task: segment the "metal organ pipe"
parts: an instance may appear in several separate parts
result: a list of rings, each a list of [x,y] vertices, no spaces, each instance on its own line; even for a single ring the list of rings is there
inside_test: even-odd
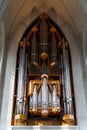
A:
[[[53,87],[52,100],[52,104],[55,109],[57,106],[57,98],[56,89],[56,85],[57,84],[53,83]]]
[[[65,76],[64,69],[63,58],[63,54],[61,54],[61,59],[62,71],[62,85],[63,91],[62,89],[63,93],[63,97],[64,107],[64,114],[66,114],[66,97],[65,84]]]
[[[38,93],[38,107],[41,107],[42,100],[41,96],[42,98],[42,93],[41,88]]]
[[[18,125],[22,123],[22,124],[26,124],[26,96],[27,82],[27,61],[26,46],[26,40],[24,37],[23,43],[20,44],[20,48],[19,61],[19,66],[18,77],[17,92],[16,107],[16,111],[15,120],[14,121],[15,125]]]
[[[63,51],[62,49],[63,53],[63,57],[64,71],[64,88],[65,86],[64,91],[64,99],[65,97],[64,104],[66,105],[66,109],[65,106],[63,107],[65,108],[64,113],[70,115],[72,115],[72,98],[71,85],[70,77],[70,73],[69,68],[70,70],[69,65],[69,61],[68,52],[68,48],[67,48],[64,40],[63,38],[62,45]],[[72,118],[74,118],[73,116]]]
[[[32,35],[31,49],[31,63],[32,63],[37,66],[38,64],[38,47],[36,33],[38,32],[32,32],[33,37]]]
[[[69,63],[68,50],[66,50],[66,59],[68,70],[67,68],[68,78],[67,76],[68,80],[67,78],[67,83],[69,94],[68,107],[68,111],[70,114],[74,114],[72,112],[72,96],[71,87],[70,74],[70,70]]]
[[[33,100],[33,95],[31,94],[29,98],[29,105],[30,109],[29,107],[31,113],[32,110],[33,104],[33,102],[32,104]]]
[[[34,89],[32,99],[33,99],[32,106],[32,110],[35,115],[37,112],[37,83],[35,82],[32,84],[34,85]]]
[[[17,99],[16,106],[17,104],[16,109],[16,114],[21,114],[23,112],[20,110],[21,104],[23,102],[23,98],[21,94],[20,95],[20,91],[23,86],[23,80],[21,66],[22,60],[22,56],[23,50],[21,48],[20,53],[20,55],[19,64],[20,62],[19,67],[18,80],[17,94]]]
[[[53,82],[52,85],[53,89],[52,96],[52,108],[53,106],[52,111],[55,116],[56,113],[57,115],[59,111],[58,110],[60,106],[60,100],[58,95],[57,94],[56,87],[57,83],[55,82]]]
[[[40,24],[40,43],[44,44],[42,43],[48,43],[48,26],[45,18],[42,18]]]
[[[39,117],[41,115],[41,111],[42,103],[42,95],[41,86],[39,91],[38,92],[38,96],[37,94],[38,98],[38,102],[37,100],[38,104],[37,105],[39,106],[37,107],[38,109],[38,113],[37,113]]]
[[[42,78],[42,112],[41,113],[42,117],[47,117],[48,115],[48,76],[45,74],[43,74],[41,78]]]
[[[24,103],[23,105],[24,97],[24,75],[25,69],[24,71],[25,63],[25,57],[26,43],[26,39],[24,39],[23,44],[23,48],[20,47],[20,53],[19,66],[18,80],[17,94],[17,114],[23,114],[23,107]]]
[[[44,61],[42,61],[41,68],[40,67],[41,71],[40,69],[41,73],[42,74],[47,74],[48,72],[48,67],[46,62]]]
[[[46,60],[48,57],[48,26],[46,22],[46,19],[44,18],[42,18],[40,24],[40,57],[42,60]]]
[[[50,89],[48,93],[49,93],[49,107],[52,107],[52,95],[50,91]]]
[[[27,94],[27,90],[28,78],[28,74],[27,70],[28,66],[28,54],[26,52],[25,57],[26,55],[25,59],[25,63],[24,76],[24,91],[23,89],[24,93],[23,92],[24,96],[23,94],[24,100],[24,101],[23,104],[24,102],[23,109],[23,114],[26,113],[26,102]]]
[[[56,33],[52,32],[52,35],[50,49],[50,65],[53,66],[56,64],[57,60],[57,46],[56,41],[55,34]]]

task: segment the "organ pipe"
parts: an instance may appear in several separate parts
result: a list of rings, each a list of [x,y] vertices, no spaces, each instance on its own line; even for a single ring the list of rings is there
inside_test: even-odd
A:
[[[48,44],[48,26],[45,18],[42,18],[40,24],[40,43],[43,43],[41,44],[46,43]]]
[[[52,107],[52,95],[50,89],[48,93],[49,95],[49,107]]]
[[[42,95],[41,86],[39,91],[38,89],[38,96],[37,94],[38,100],[38,116],[42,115],[41,114],[42,102],[42,97],[41,99]]]
[[[47,68],[48,65],[46,64],[49,64],[44,61],[42,61],[41,70],[40,69],[42,76],[44,74],[48,74],[48,66]]]
[[[41,96],[42,98],[42,93],[41,88],[38,93],[38,107],[41,107],[42,100]]]
[[[57,62],[57,46],[56,41],[55,34],[56,33],[52,32],[52,36],[50,46],[50,66],[54,66]]]
[[[31,49],[31,63],[32,63],[37,66],[38,66],[38,47],[36,33],[38,32],[32,32],[33,37],[32,35]]]
[[[40,27],[40,57],[43,61],[44,60],[48,59],[48,26],[46,22],[46,19],[42,18],[41,20]]]
[[[59,96],[61,96],[57,94],[61,92],[57,92],[57,87],[58,83],[55,81],[53,81],[52,84],[52,90],[53,88],[52,93],[52,111],[53,115],[57,115],[60,111],[60,99]],[[60,86],[58,86],[58,87],[59,87]]]
[[[25,69],[24,71],[25,63],[25,57],[26,43],[26,39],[24,39],[23,42],[23,48],[20,48],[20,55],[19,64],[19,68],[18,81],[17,95],[17,114],[23,114],[23,107],[24,93],[24,73]]]
[[[19,60],[19,64],[18,79],[17,93],[16,106],[16,110],[15,121],[17,126],[19,124],[19,120],[21,125],[22,121],[26,124],[26,91],[27,87],[26,89],[27,85],[27,63],[26,48],[26,40],[24,37],[23,43],[20,44],[20,51]]]
[[[71,86],[70,76],[69,67],[69,61],[68,57],[69,59],[68,54],[68,48],[67,48],[64,40],[63,38],[62,45],[63,53],[63,57],[64,71],[64,86],[65,84],[64,88],[65,86],[64,90],[63,94],[64,92],[64,109],[65,107],[64,111],[65,115],[67,114],[68,115],[72,115],[72,118],[74,118],[72,114],[72,99]]]
[[[48,77],[46,74],[42,75],[41,79],[42,77],[42,112],[41,113],[42,117],[47,117],[48,115]]]
[[[31,112],[33,106],[32,101],[33,103],[33,94],[31,94],[29,98],[29,104],[30,108],[29,108]]]
[[[27,113],[26,112],[26,104],[27,100],[26,102],[27,96],[27,90],[28,78],[28,72],[27,71],[28,65],[27,60],[28,62],[28,54],[26,52],[25,57],[26,55],[25,59],[25,63],[24,74],[24,90],[22,91],[24,91],[23,95],[24,93],[23,97],[24,99],[23,104],[24,102],[23,109],[23,114]]]
[[[64,73],[65,75],[64,70],[63,58],[63,54],[61,54],[61,64],[62,68],[61,66],[62,70],[62,86],[63,90],[62,88],[63,93],[63,97],[64,109],[64,114],[66,114],[66,99],[65,86],[65,77]]]
[[[32,84],[34,85],[34,89],[32,99],[33,99],[32,106],[32,110],[35,115],[37,112],[37,83],[35,82]]]
[[[67,66],[68,70],[67,68],[68,78],[67,76],[68,80],[67,78],[67,84],[69,93],[68,97],[69,95],[69,99],[67,103],[68,105],[68,112],[69,114],[73,114],[72,111],[72,96],[71,87],[70,74],[69,61],[68,50],[66,50],[66,56]]]

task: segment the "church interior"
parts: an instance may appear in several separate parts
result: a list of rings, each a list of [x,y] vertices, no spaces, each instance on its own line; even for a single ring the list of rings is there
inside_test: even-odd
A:
[[[46,129],[55,130],[86,130],[87,124],[87,0],[30,0],[1,0],[0,5],[0,130],[4,129],[5,130],[42,130]]]

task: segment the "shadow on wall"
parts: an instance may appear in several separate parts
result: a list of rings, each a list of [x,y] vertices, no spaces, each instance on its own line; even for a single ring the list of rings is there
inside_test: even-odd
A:
[[[6,69],[2,68],[5,66],[3,66],[4,60],[3,62],[4,52],[4,40],[5,40],[4,27],[3,23],[0,19],[0,114],[1,112],[1,107],[2,97],[1,99],[3,91],[3,87],[1,86],[3,86],[3,82],[2,77],[4,77],[4,71],[1,71]]]

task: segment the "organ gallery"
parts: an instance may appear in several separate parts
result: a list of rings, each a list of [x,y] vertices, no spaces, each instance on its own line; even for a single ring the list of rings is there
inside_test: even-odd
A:
[[[13,107],[12,124],[15,125],[67,125],[74,125],[76,120],[74,94],[73,82],[72,71],[71,58],[70,53],[69,44],[67,40],[62,32],[58,26],[53,22],[49,16],[44,13],[42,13],[42,14],[38,16],[34,22],[29,26],[22,37],[19,43],[17,57],[16,72],[15,79],[14,100]]]

